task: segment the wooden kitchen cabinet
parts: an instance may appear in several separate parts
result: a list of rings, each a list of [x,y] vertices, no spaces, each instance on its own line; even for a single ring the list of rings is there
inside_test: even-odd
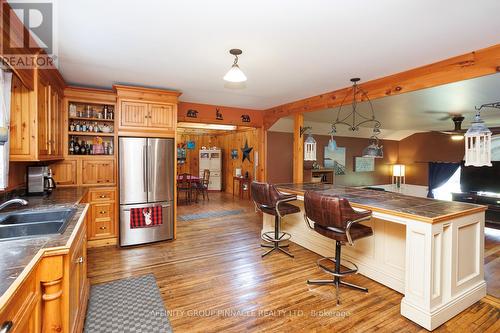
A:
[[[165,90],[115,85],[114,88],[116,90],[118,98],[118,123],[119,127],[118,132],[119,135],[132,135],[168,137],[174,137],[177,120],[177,108],[179,92]]]
[[[95,160],[82,160],[82,184],[87,185],[98,184],[96,185],[114,184],[115,166],[115,160],[101,160],[97,159]]]
[[[120,128],[144,128],[148,127],[148,104],[144,103],[126,102],[122,102],[120,110]]]
[[[90,189],[87,197],[90,204],[90,211],[89,218],[87,222],[88,230],[88,247],[94,247],[112,245],[117,244],[118,232],[118,218],[117,213],[116,188],[112,187],[98,187]]]
[[[10,321],[12,322],[12,327],[9,333],[19,332],[20,333],[33,333],[41,331],[41,294],[40,287],[37,282],[36,270],[30,273],[23,283],[13,295],[5,308],[0,313],[0,327]]]
[[[85,311],[86,307],[84,304],[87,300],[88,281],[87,278],[87,246],[86,227],[84,226],[69,253],[69,301],[69,318],[70,332],[77,332],[81,331],[82,321],[82,317],[85,317]]]
[[[175,119],[174,112],[176,112],[176,107],[171,104],[148,104],[148,127],[157,128],[161,128],[172,129],[175,127],[174,122]]]
[[[62,87],[65,83],[57,75],[38,69],[35,73],[35,85],[33,91],[28,90],[16,76],[13,77],[13,83],[11,91],[11,111],[12,115],[10,123],[10,147],[11,145],[10,158],[11,161],[30,161],[53,160],[62,159],[63,155],[63,145],[62,138],[63,128],[62,105]]]
[[[53,177],[57,185],[77,185],[77,160],[69,160],[67,159],[51,165],[52,173],[53,171]]]

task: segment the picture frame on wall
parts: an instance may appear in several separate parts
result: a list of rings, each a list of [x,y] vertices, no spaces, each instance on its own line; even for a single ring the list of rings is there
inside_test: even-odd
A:
[[[370,172],[375,171],[375,159],[372,157],[354,157],[354,172]]]

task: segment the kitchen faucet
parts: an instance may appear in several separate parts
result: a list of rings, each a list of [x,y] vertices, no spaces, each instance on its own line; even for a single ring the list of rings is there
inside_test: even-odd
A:
[[[7,201],[1,204],[0,205],[0,211],[12,205],[17,204],[24,206],[28,205],[28,201],[20,198],[16,198]]]

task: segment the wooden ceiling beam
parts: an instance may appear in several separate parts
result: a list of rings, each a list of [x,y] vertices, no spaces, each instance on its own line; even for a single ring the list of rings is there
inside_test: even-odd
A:
[[[371,100],[437,86],[500,72],[500,43],[493,46],[461,55],[431,64],[370,81],[360,83],[359,86],[366,91]],[[265,110],[264,115],[264,128],[269,129],[278,119],[300,113],[316,111],[340,106],[345,96],[352,91],[352,86],[281,105]],[[349,103],[353,101],[350,93],[344,102]]]

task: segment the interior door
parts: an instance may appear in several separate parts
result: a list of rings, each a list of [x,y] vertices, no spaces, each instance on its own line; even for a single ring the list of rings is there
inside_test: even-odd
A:
[[[148,161],[148,202],[152,202],[169,201],[173,200],[174,172],[174,144],[173,139],[165,139],[149,138],[147,143],[148,155],[147,159]]]
[[[143,203],[147,202],[147,161],[146,157],[147,153],[147,138],[131,138],[119,137],[119,165],[120,187],[120,204],[130,204]]]

